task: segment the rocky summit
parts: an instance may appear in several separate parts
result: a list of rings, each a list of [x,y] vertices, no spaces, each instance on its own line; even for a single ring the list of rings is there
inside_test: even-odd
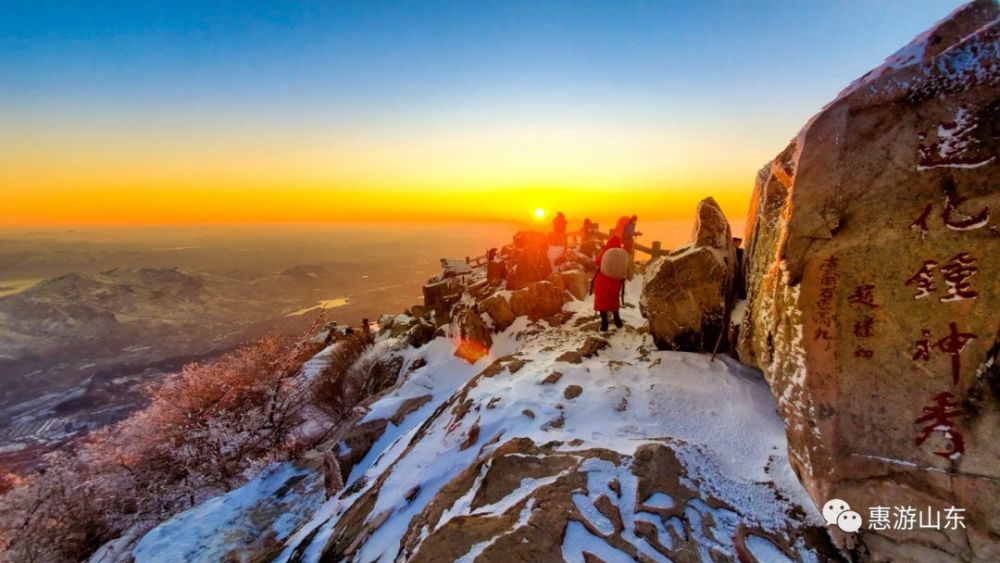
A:
[[[406,337],[382,335],[391,355],[402,358],[398,385],[368,403],[324,448],[335,454],[342,488],[327,498],[323,485],[321,455],[307,455],[301,463],[277,466],[242,488],[176,517],[147,534],[133,551],[136,561],[218,560],[333,561],[560,561],[683,561],[791,558],[818,561],[834,553],[818,512],[795,477],[788,460],[783,425],[769,389],[758,373],[726,358],[659,350],[644,329],[634,302],[624,310],[626,328],[607,335],[595,335],[590,300],[570,300],[562,309],[562,322],[532,321],[526,314],[492,336],[490,353],[471,363],[455,354],[456,342],[443,336],[417,348],[406,345]],[[638,296],[642,283],[637,276],[626,292]]]

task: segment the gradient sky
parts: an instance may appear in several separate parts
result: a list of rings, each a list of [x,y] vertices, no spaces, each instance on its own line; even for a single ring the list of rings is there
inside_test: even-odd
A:
[[[756,170],[784,147],[805,121],[845,86],[959,5],[959,1],[639,2],[191,2],[0,1],[0,226],[413,220],[521,220],[537,207],[604,218],[637,211],[650,218],[689,217],[698,198],[713,194],[732,217],[744,214]]]

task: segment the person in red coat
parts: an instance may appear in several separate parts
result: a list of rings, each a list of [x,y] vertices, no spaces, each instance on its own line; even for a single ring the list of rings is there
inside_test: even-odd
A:
[[[601,314],[601,331],[607,331],[609,327],[608,312],[612,313],[615,326],[621,328],[623,324],[619,314],[620,304],[620,298],[623,282],[603,274],[600,270],[601,262],[605,252],[611,248],[622,248],[621,240],[616,236],[612,236],[597,255],[596,262],[598,270],[595,277],[593,290],[594,296],[594,309]]]

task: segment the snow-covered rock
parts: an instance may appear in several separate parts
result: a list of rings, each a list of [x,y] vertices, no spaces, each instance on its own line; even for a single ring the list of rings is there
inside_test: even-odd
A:
[[[821,519],[788,464],[783,426],[771,394],[759,374],[731,360],[656,349],[633,302],[622,311],[627,326],[602,338],[596,336],[590,298],[566,304],[567,319],[558,326],[521,317],[495,336],[490,354],[471,364],[453,356],[453,342],[441,337],[419,348],[393,349],[404,358],[403,378],[399,385],[363,407],[358,417],[331,442],[343,473],[344,487],[321,505],[306,495],[287,509],[294,514],[309,513],[276,550],[259,551],[243,535],[215,526],[215,536],[236,538],[228,545],[187,561],[211,560],[218,553],[234,553],[283,561],[355,560],[506,561],[514,559],[583,561],[589,554],[607,561],[647,558],[654,561],[716,558],[734,560],[746,553],[781,554],[791,560],[819,560],[827,547],[816,531]],[[162,525],[156,534],[143,539],[139,546],[150,546],[186,528],[203,543],[210,542],[194,517],[184,515]],[[268,491],[260,496],[273,496],[273,478],[263,475],[242,490]],[[641,281],[630,282],[627,295],[638,296]],[[254,522],[260,529],[271,529],[266,515]],[[236,530],[244,528],[239,518],[226,518]],[[322,496],[322,479],[310,474]],[[194,510],[216,513],[204,505]]]
[[[514,321],[516,317],[513,312],[507,299],[504,295],[497,293],[480,302],[479,309],[489,316],[493,323],[498,329],[503,330],[510,326]]]
[[[267,469],[251,482],[224,495],[212,499],[176,516],[148,532],[138,543],[132,552],[135,563],[174,563],[180,561],[246,561],[277,548],[320,507],[324,500],[323,481],[320,472],[313,468],[284,463]]]

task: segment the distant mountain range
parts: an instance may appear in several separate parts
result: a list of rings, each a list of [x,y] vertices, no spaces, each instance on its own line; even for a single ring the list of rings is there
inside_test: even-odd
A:
[[[29,288],[0,299],[0,383],[5,391],[0,399],[0,454],[18,454],[24,449],[45,446],[120,418],[144,402],[146,384],[192,360],[212,357],[266,332],[299,333],[316,318],[318,303],[336,296],[335,275],[343,269],[336,265],[306,265],[267,275],[238,274],[226,275],[177,269],[116,269],[94,274],[71,274],[44,280]]]
[[[0,397],[0,471],[30,469],[39,459],[39,454],[124,417],[146,403],[147,387],[192,361],[206,361],[264,333],[301,334],[325,307],[328,320],[358,325],[363,318],[377,319],[381,313],[399,311],[419,301],[421,284],[438,272],[441,255],[463,256],[483,251],[486,241],[507,237],[507,226],[450,227],[337,229],[257,228],[250,230],[149,229],[27,232],[0,231]]]

